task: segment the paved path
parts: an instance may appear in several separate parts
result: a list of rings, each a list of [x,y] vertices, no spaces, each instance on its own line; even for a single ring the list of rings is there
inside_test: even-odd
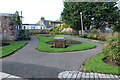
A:
[[[92,43],[93,43],[98,46],[97,47],[93,49],[81,51],[70,52],[56,53],[50,53],[37,51],[35,48],[38,45],[39,41],[36,37],[33,36],[32,38],[26,46],[20,50],[19,50],[14,54],[9,56],[2,59],[2,71],[9,74],[17,76],[24,78],[57,78],[59,73],[63,71],[70,70],[79,70],[80,66],[88,59],[94,55],[101,53],[101,49],[103,48],[103,45],[98,43],[85,40],[83,40],[79,38],[74,38],[76,39],[80,39],[80,40]]]

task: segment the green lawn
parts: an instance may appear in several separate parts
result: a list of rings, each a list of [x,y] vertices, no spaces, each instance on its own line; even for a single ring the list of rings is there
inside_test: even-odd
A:
[[[92,41],[94,41],[101,44],[106,44],[108,42],[96,40],[86,38],[82,38],[82,39]]]
[[[60,52],[73,51],[81,50],[90,49],[95,47],[97,46],[91,43],[84,42],[82,41],[76,40],[74,41],[78,41],[82,43],[83,44],[66,44],[69,46],[66,48],[51,48],[52,45],[48,44],[45,43],[54,39],[53,38],[56,36],[49,37],[45,37],[37,35],[35,36],[38,37],[40,40],[40,42],[37,47],[38,50],[46,52]],[[57,34],[57,36],[58,36],[58,35]]]
[[[108,42],[96,40],[93,39],[83,38],[81,39],[92,41],[102,44],[106,44]],[[77,38],[80,38],[80,36],[76,36],[68,35],[57,35],[61,37],[64,36],[69,36]]]
[[[95,55],[95,56],[90,59],[90,60],[86,62],[84,66],[82,68],[86,71],[94,72],[103,73],[117,74],[120,74],[119,69],[120,71],[120,67],[111,65],[109,64],[107,64],[101,60],[106,57],[105,54],[102,53],[102,54]]]
[[[4,57],[8,55],[9,55],[22,47],[26,44],[27,44],[27,42],[21,41],[5,41],[3,42],[10,43],[10,45],[0,47],[0,57]]]

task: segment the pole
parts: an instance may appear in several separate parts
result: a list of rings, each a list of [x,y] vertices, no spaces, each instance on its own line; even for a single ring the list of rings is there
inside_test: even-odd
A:
[[[81,18],[81,23],[82,33],[83,35],[83,23],[82,16],[82,12],[80,12]]]

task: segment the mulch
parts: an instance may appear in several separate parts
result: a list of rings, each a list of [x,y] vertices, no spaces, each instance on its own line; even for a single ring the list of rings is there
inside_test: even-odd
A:
[[[2,43],[2,45],[0,45],[1,46],[6,46],[11,44],[9,43]]]
[[[120,66],[120,64],[119,64],[114,61],[113,61],[107,57],[102,60],[107,64],[118,66]]]

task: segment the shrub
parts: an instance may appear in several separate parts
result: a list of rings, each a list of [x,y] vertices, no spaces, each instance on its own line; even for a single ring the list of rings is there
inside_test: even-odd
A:
[[[115,34],[110,34],[107,36],[106,37],[107,42],[108,42],[106,47],[107,48],[103,49],[103,51],[108,57],[110,59],[113,61],[117,62],[115,63],[120,63],[120,59],[119,61],[120,57],[120,45],[119,47],[120,43],[120,40],[119,42],[120,38],[120,37],[117,36],[119,36],[118,33],[113,33]]]
[[[73,32],[68,31],[70,32],[60,32],[65,28],[71,27],[67,24],[63,23],[64,24],[59,24],[51,28],[50,29],[51,32],[49,33],[54,34],[75,34],[77,33],[73,31]]]
[[[95,29],[91,30],[91,33],[99,33],[99,31],[98,30],[94,28]]]
[[[59,24],[51,28],[50,29],[51,32],[62,31],[64,29],[63,24]]]
[[[63,33],[61,34],[68,35],[77,35],[77,32],[75,31],[65,31],[60,33]]]

